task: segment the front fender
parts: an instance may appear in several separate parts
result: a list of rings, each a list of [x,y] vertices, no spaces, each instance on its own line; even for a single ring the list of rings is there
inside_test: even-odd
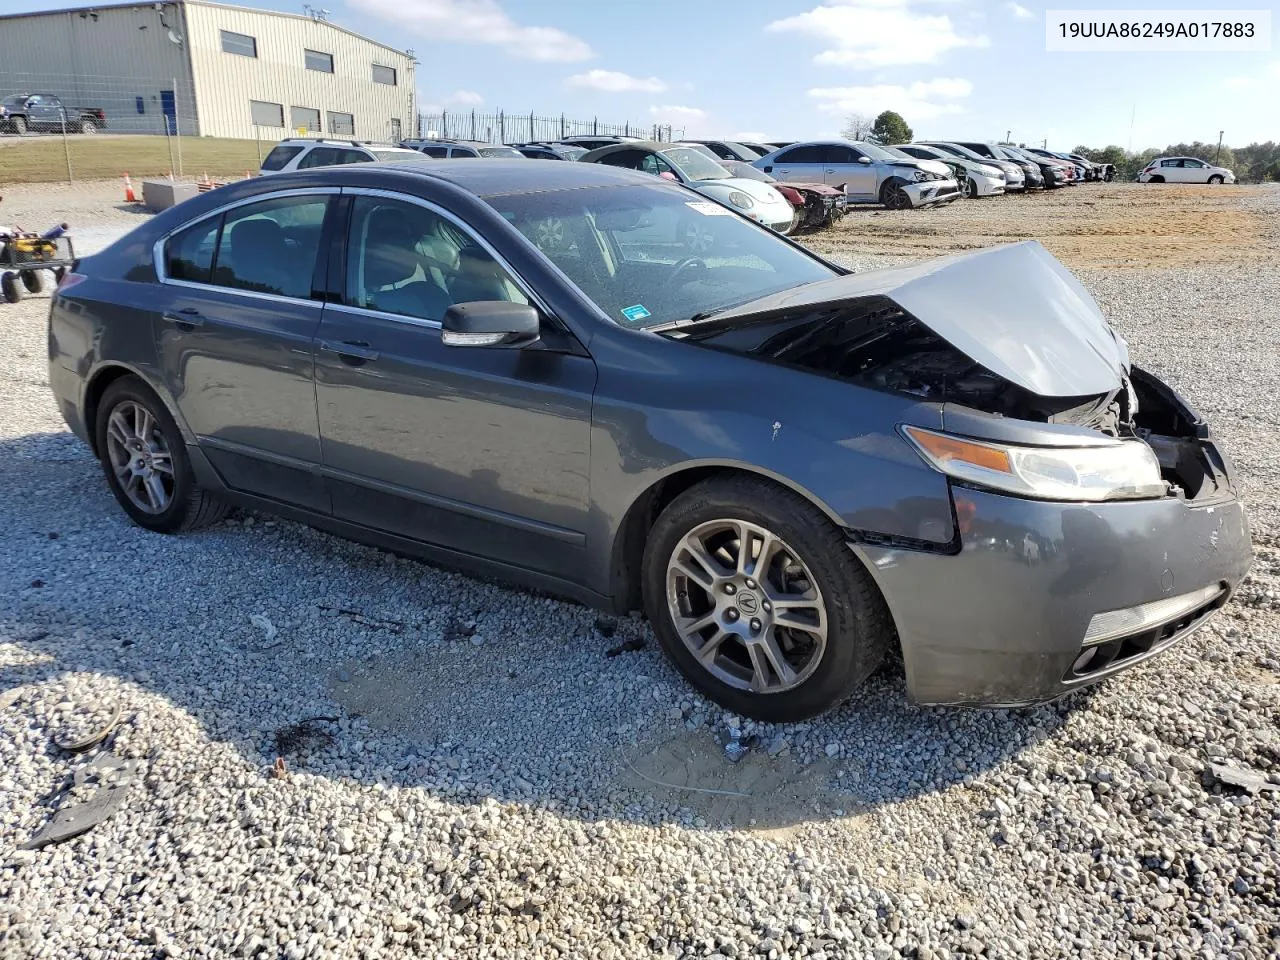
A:
[[[660,483],[690,470],[738,470],[762,475],[804,496],[840,527],[883,538],[944,546],[954,541],[955,529],[948,482],[926,464],[896,431],[902,422],[940,429],[940,405],[913,401],[748,357],[631,331],[594,339],[591,347],[600,372],[592,420],[591,468],[592,510],[587,527],[594,590],[610,594],[611,557],[630,510]]]

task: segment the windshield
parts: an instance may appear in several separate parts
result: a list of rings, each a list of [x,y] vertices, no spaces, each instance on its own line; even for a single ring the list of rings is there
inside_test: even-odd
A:
[[[661,151],[660,155],[677,167],[686,178],[692,181],[700,181],[724,179],[730,175],[717,161],[697,147],[687,146],[671,146]]]
[[[922,159],[895,147],[886,146],[879,148],[884,152],[897,159],[915,160]]]
[[[765,229],[710,201],[691,198],[688,190],[659,182],[649,185],[616,185],[490,197],[486,201],[533,243],[608,316],[624,327],[643,328],[713,313],[782,290],[835,276],[837,272]]]
[[[495,146],[491,147],[479,147],[478,151],[481,157],[492,158],[521,158],[524,156],[519,151],[512,147],[502,146]]]
[[[24,104],[27,98],[27,95],[15,95],[7,97],[0,101],[0,105],[11,106]]]
[[[584,148],[568,144],[558,144],[553,148],[556,152],[570,160],[578,160],[589,151]]]
[[[1004,146],[997,146],[993,145],[990,147],[997,158],[1014,161],[1022,158],[1011,148]]]
[[[938,145],[938,148],[975,161],[981,162],[987,159],[967,148],[954,143],[949,143],[942,145]]]
[[[733,177],[754,180],[760,182],[776,182],[776,178],[746,162],[737,160],[721,161],[723,165]]]
[[[902,159],[895,156],[883,147],[866,142],[856,141],[854,143],[856,147],[873,159],[883,161],[898,159]]]
[[[758,150],[740,142],[730,141],[725,141],[726,145],[748,161],[756,159],[763,155]]]

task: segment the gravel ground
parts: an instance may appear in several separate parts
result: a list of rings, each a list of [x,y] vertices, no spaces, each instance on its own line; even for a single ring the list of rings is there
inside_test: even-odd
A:
[[[1280,269],[1256,267],[1081,272],[1139,360],[1167,376],[1213,419],[1236,461],[1252,510],[1258,559],[1239,596],[1213,625],[1153,662],[1058,704],[1033,710],[984,712],[916,708],[906,703],[901,672],[888,667],[849,706],[811,723],[782,727],[742,723],[696,697],[662,659],[646,626],[435,569],[263,516],[243,514],[203,534],[163,538],[132,527],[110,497],[94,460],[59,420],[46,386],[43,300],[0,306],[0,530],[0,955],[6,957],[750,957],[1270,957],[1280,936],[1280,854],[1276,794],[1211,785],[1204,767],[1217,757],[1273,775],[1280,770],[1280,516],[1277,512]],[[95,753],[72,755],[53,745],[89,731],[119,707],[123,713],[107,753],[138,764],[122,810],[85,836],[36,851],[19,849],[64,803],[93,793]],[[77,223],[128,225],[106,194],[81,201]],[[1280,193],[1259,191],[1249,202],[1275,221]],[[732,730],[751,749],[734,765],[721,748]]]

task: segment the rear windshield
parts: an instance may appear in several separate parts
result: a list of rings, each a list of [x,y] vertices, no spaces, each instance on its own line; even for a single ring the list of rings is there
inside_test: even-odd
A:
[[[373,149],[372,152],[376,160],[384,162],[408,162],[423,161],[431,159],[418,151],[403,150],[381,150]]]
[[[488,158],[508,158],[510,157],[519,158],[524,156],[519,151],[512,147],[500,146],[494,146],[492,147],[483,147],[479,148],[479,152],[480,156]]]
[[[281,146],[274,147],[261,163],[261,169],[268,171],[277,171],[282,169],[295,157],[303,151],[301,146]]]

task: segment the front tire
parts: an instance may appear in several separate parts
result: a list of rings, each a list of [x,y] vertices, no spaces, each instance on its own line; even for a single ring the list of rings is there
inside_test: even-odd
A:
[[[704,481],[681,494],[660,514],[647,539],[642,569],[645,610],[666,654],[693,685],[717,703],[741,715],[768,722],[795,722],[816,716],[843,700],[880,665],[893,636],[889,613],[871,577],[848,548],[839,530],[814,506],[796,494],[758,477],[734,477]]]
[[[23,136],[27,133],[28,125],[26,118],[17,115],[10,122],[11,129],[16,136]]]
[[[46,287],[45,272],[41,270],[29,270],[21,273],[22,284],[29,293],[36,294],[42,293]]]
[[[1215,185],[1220,185],[1224,183],[1224,178],[1220,175],[1213,175],[1208,178],[1208,184]]]
[[[1149,178],[1149,183],[1159,184],[1163,184],[1165,182],[1165,178],[1161,175],[1154,175]]]
[[[978,190],[978,186],[976,182],[973,178],[969,178],[967,185],[967,194],[969,199],[977,199],[979,195]]]
[[[136,524],[152,531],[168,533],[195,529],[223,518],[229,507],[197,486],[179,429],[163,403],[140,378],[128,375],[109,384],[98,406],[95,434],[98,453],[109,487],[121,506]]]

